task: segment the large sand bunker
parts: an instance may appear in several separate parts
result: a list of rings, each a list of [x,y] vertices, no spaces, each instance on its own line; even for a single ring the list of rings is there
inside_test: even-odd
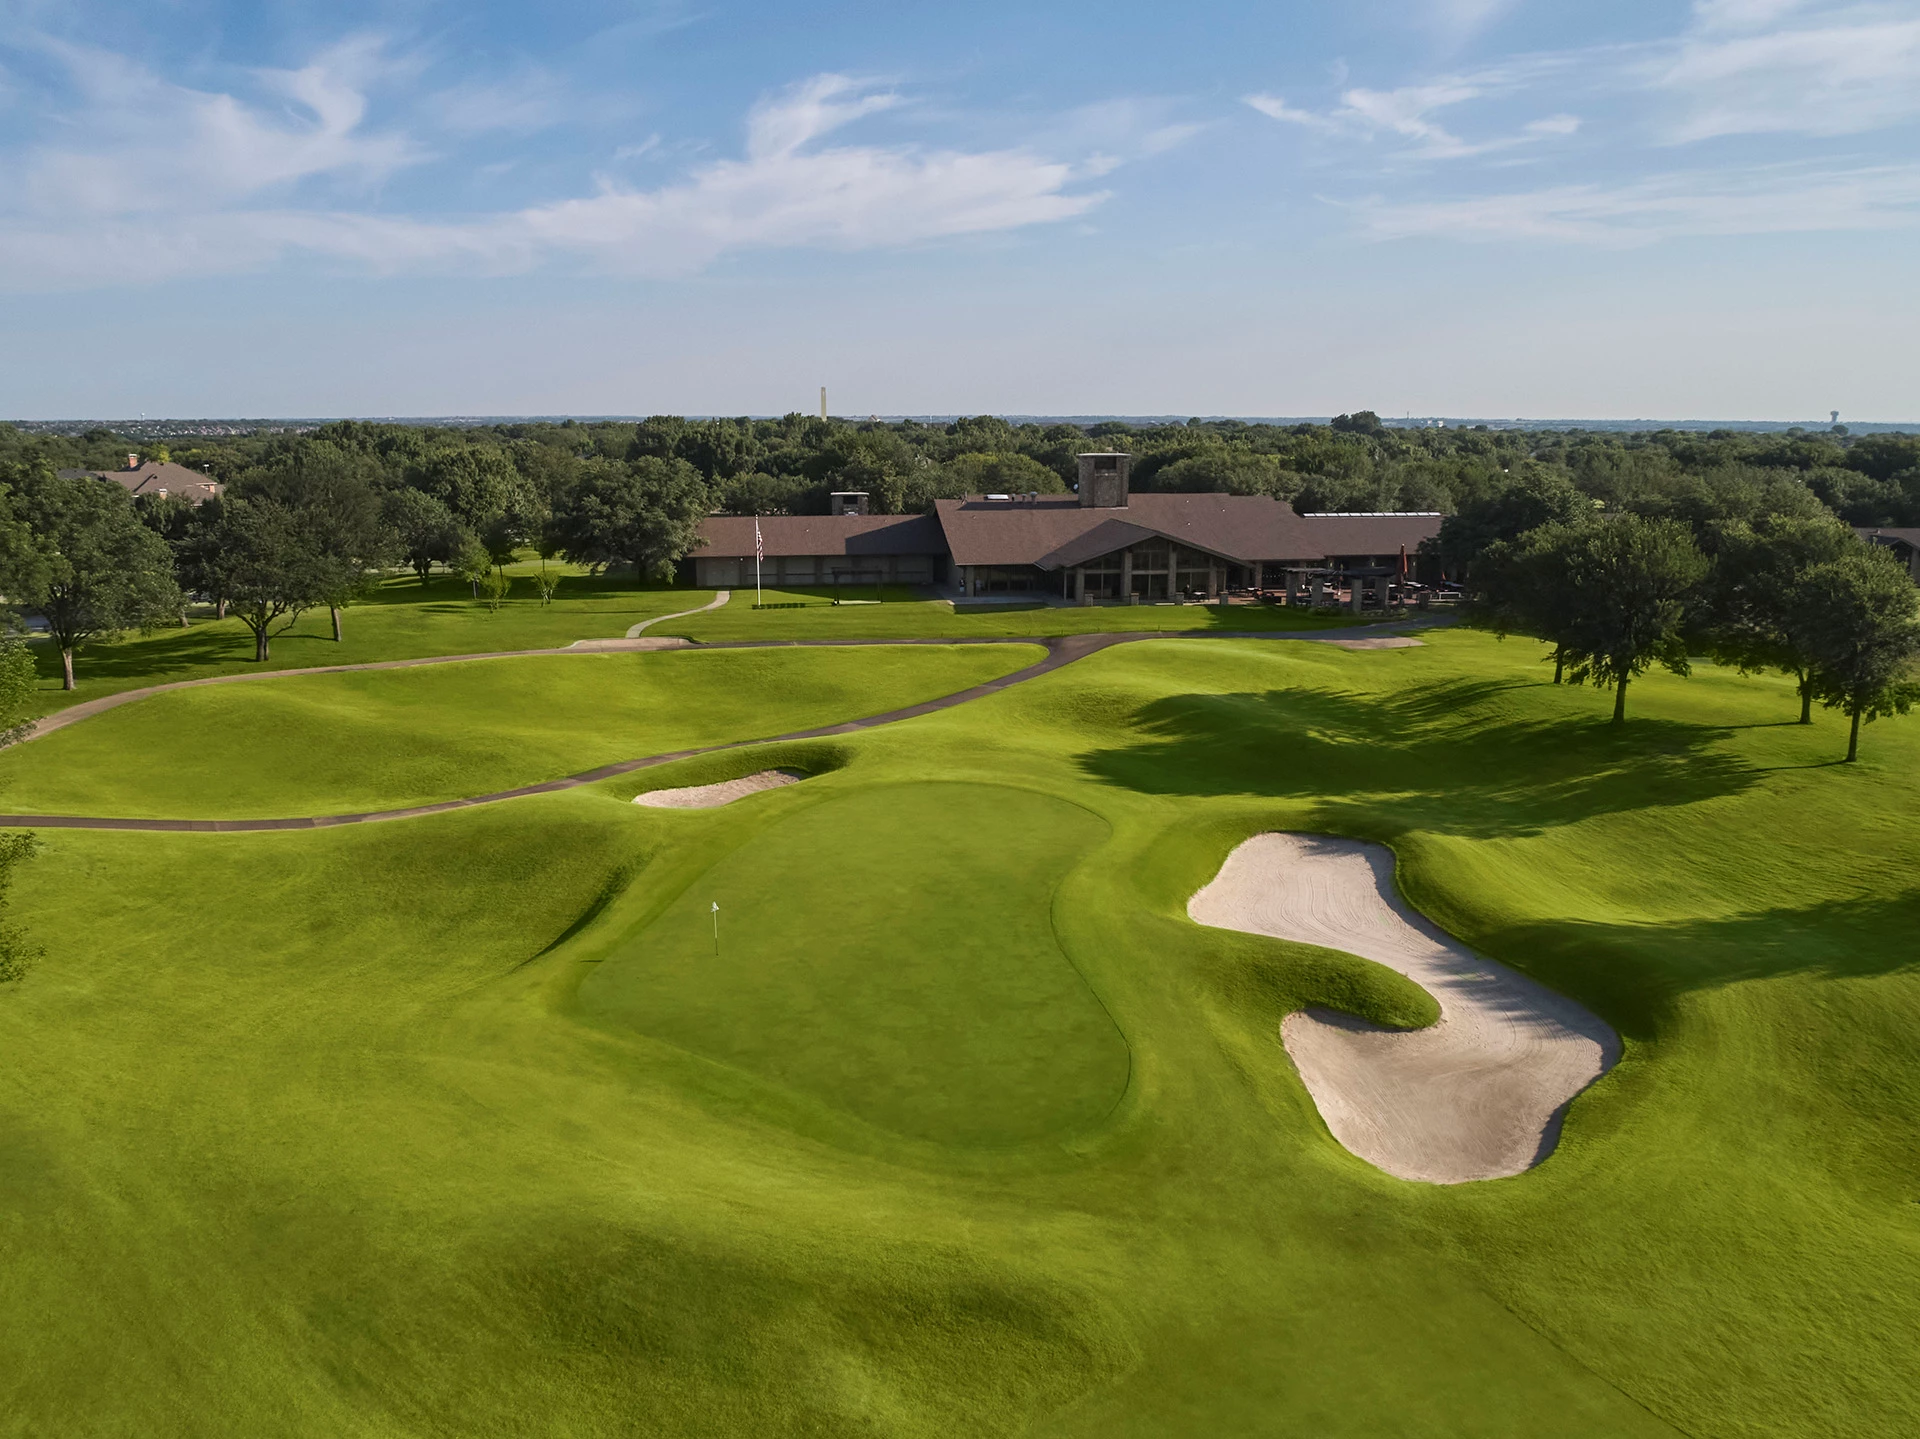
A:
[[[1308,1010],[1286,1016],[1280,1035],[1330,1131],[1350,1151],[1399,1178],[1444,1183],[1509,1176],[1531,1168],[1553,1150],[1566,1104],[1619,1058],[1619,1038],[1598,1016],[1541,984],[1465,948],[1403,902],[1393,881],[1393,854],[1383,846],[1320,836],[1270,832],[1253,837],[1232,851],[1217,876],[1191,899],[1188,912],[1196,922],[1341,950],[1387,965],[1425,987],[1439,1003],[1441,1020],[1423,1031],[1391,1031],[1334,1011]]]
[[[763,771],[744,777],[701,786],[656,790],[637,795],[632,803],[650,807],[673,808],[706,808],[724,805],[752,794],[794,783],[804,777],[796,771],[774,769]]]

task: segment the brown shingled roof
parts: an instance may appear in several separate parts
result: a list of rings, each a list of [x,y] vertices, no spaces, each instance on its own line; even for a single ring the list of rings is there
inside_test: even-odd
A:
[[[1316,555],[1321,557],[1395,555],[1403,546],[1409,555],[1414,554],[1423,540],[1437,536],[1443,517],[1437,513],[1408,513],[1350,514],[1330,513],[1301,515]]]
[[[848,556],[902,554],[944,554],[947,547],[937,523],[931,516],[840,516],[763,516],[758,519],[765,556]],[[750,558],[755,554],[755,516],[711,516],[701,522],[700,534],[707,543],[694,551],[699,557]]]
[[[204,474],[172,462],[147,461],[134,468],[103,471],[73,470],[59,471],[63,479],[88,475],[119,484],[133,496],[164,494],[197,503],[223,494],[225,487]]]
[[[989,501],[979,497],[936,501],[936,511],[957,565],[1060,567],[1080,563],[1155,534],[1238,563],[1320,557],[1290,506],[1268,497],[1200,494],[1133,493],[1123,508],[1083,508],[1075,497],[1043,497],[1033,501]]]

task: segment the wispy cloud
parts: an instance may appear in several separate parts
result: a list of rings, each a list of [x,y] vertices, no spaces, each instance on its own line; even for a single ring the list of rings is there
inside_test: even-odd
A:
[[[1576,116],[1560,113],[1527,122],[1516,131],[1473,140],[1466,139],[1436,119],[1439,112],[1474,101],[1512,94],[1521,89],[1551,62],[1537,62],[1470,75],[1443,77],[1424,83],[1384,90],[1356,87],[1344,90],[1336,107],[1322,113],[1290,104],[1278,94],[1258,93],[1244,97],[1244,103],[1267,117],[1327,136],[1369,141],[1386,135],[1409,143],[1396,153],[1400,158],[1420,160],[1458,159],[1505,150],[1545,138],[1572,134],[1581,124]]]
[[[747,114],[744,154],[699,165],[671,184],[640,190],[603,177],[595,193],[493,214],[450,218],[274,202],[299,180],[346,173],[378,176],[425,159],[426,149],[403,135],[366,130],[367,95],[354,80],[378,69],[379,47],[361,42],[332,51],[302,70],[267,78],[296,108],[291,120],[248,106],[232,96],[178,89],[117,61],[116,77],[131,90],[79,143],[29,154],[26,202],[0,218],[0,272],[14,288],[126,282],[257,269],[298,252],[385,272],[419,269],[506,272],[558,259],[634,276],[689,274],[731,252],[782,247],[874,249],[1057,222],[1083,214],[1106,197],[1073,188],[1088,167],[1014,147],[980,151],[830,142],[845,127],[900,105],[896,90],[838,75],[820,75],[763,99]],[[145,99],[158,102],[155,127],[130,136],[120,114]]]
[[[45,214],[108,216],[161,210],[190,194],[196,203],[219,202],[325,175],[374,180],[426,158],[427,149],[402,135],[366,128],[367,87],[396,67],[373,37],[357,37],[325,50],[299,70],[259,70],[254,79],[277,106],[249,106],[234,96],[193,90],[166,81],[118,55],[49,40],[40,45],[64,65],[77,100],[75,123],[86,139],[42,148],[23,157],[24,199]]]
[[[1769,29],[1766,24],[1806,8],[1761,0],[1722,0],[1700,10],[1697,30],[1643,69],[1646,85],[1678,108],[1666,134],[1671,143],[1687,143],[1729,135],[1791,133],[1828,137],[1861,133],[1920,116],[1920,15],[1894,15],[1882,9],[1828,11],[1805,17],[1805,24]]]
[[[1816,174],[1799,167],[1764,167],[1745,170],[1666,173],[1624,185],[1561,185],[1517,193],[1423,202],[1365,201],[1354,206],[1366,237],[1377,240],[1435,237],[1466,241],[1550,240],[1611,247],[1632,247],[1676,237],[1910,228],[1920,223],[1920,165],[1861,168],[1836,174]]]

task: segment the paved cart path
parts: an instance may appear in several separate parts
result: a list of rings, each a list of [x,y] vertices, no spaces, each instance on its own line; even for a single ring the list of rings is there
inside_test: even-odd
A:
[[[691,610],[665,615],[642,621],[630,627],[626,632],[625,638],[632,639],[640,638],[649,627],[673,619],[677,619],[699,614],[725,606],[730,600],[730,590],[722,589],[716,592],[714,599],[705,605]],[[592,642],[576,642],[577,645]]]
[[[1406,903],[1394,882],[1394,855],[1382,845],[1316,835],[1266,832],[1235,847],[1218,873],[1188,904],[1189,916],[1199,923],[1333,948],[1387,965],[1424,987],[1438,1002],[1442,1017],[1426,1029],[1399,1032],[1321,1008],[1286,1015],[1280,1036],[1331,1133],[1348,1150],[1399,1179],[1452,1183],[1516,1175],[1543,1161],[1557,1142],[1562,1116],[1573,1098],[1618,1061],[1622,1046],[1612,1028],[1582,1005],[1464,946]]]
[[[1217,632],[1145,631],[1048,637],[970,637],[741,641],[694,645],[683,639],[646,637],[582,641],[567,647],[444,656],[217,676],[126,691],[77,705],[40,721],[23,743],[121,705],[177,689],[307,675],[392,669],[535,656],[556,656],[698,648],[703,650],[921,645],[1040,645],[1048,651],[1043,659],[1018,671],[956,693],[897,710],[818,728],[664,753],[619,762],[567,777],[488,794],[419,806],[348,814],[251,820],[149,819],[67,815],[0,814],[0,824],[34,828],[80,828],[148,831],[239,832],[308,829],[415,817],[570,789],[682,759],[744,747],[859,732],[966,704],[1051,672],[1113,645],[1152,640],[1289,640],[1331,644],[1352,650],[1418,646],[1419,640],[1397,636],[1312,635],[1280,631]],[[1424,628],[1452,621],[1449,616],[1393,623],[1395,629]]]

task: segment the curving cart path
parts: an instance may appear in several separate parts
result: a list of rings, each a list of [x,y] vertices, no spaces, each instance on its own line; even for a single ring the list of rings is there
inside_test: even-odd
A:
[[[728,603],[730,598],[730,590],[722,589],[716,592],[714,599],[705,605],[691,610],[657,617],[639,622],[629,628],[626,632],[626,639],[638,639],[650,627],[668,620],[689,617],[722,607]],[[591,641],[576,642],[576,645],[591,644]]]
[[[147,831],[245,832],[306,829],[416,817],[570,789],[685,758],[756,745],[853,733],[955,707],[1039,677],[1115,644],[1164,639],[1289,640],[1324,643],[1355,650],[1418,646],[1420,640],[1398,636],[1316,636],[1276,631],[1194,633],[1175,631],[1090,634],[1056,637],[956,637],[879,639],[735,641],[696,645],[686,639],[648,636],[580,641],[566,647],[454,655],[217,676],[129,690],[72,706],[40,721],[24,743],[119,706],[170,691],[209,685],[243,683],[294,676],[404,668],[511,658],[685,649],[728,649],[926,645],[1023,644],[1044,646],[1048,654],[1033,665],[977,686],[913,706],[824,727],[660,754],[618,762],[574,775],[494,793],[419,806],[349,814],[249,820],[146,819],[67,815],[0,814],[0,824],[34,828],[80,828]],[[1451,616],[1393,623],[1395,629],[1425,628],[1451,622]]]
[[[1389,1030],[1337,1012],[1311,1009],[1287,1015],[1280,1036],[1331,1133],[1345,1148],[1395,1177],[1437,1184],[1513,1176],[1540,1163],[1553,1150],[1568,1103],[1619,1059],[1621,1042],[1607,1024],[1575,1001],[1466,948],[1408,905],[1397,892],[1392,851],[1380,845],[1316,835],[1267,833],[1244,841],[1189,903],[1189,917],[1207,924],[1345,951],[1387,965],[1429,990],[1441,1007],[1440,1021],[1417,1032]]]

